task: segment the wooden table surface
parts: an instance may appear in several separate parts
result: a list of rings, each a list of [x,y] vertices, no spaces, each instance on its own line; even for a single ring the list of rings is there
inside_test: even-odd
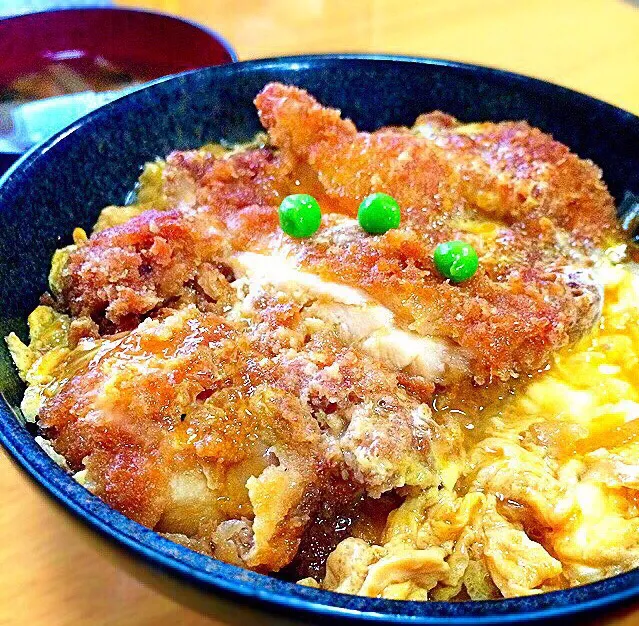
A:
[[[412,54],[469,61],[504,68],[547,79],[593,95],[639,114],[639,2],[616,0],[307,0],[121,0],[121,3],[175,13],[199,21],[221,32],[235,47],[241,59],[305,52],[360,51]],[[150,590],[121,571],[94,550],[6,458],[0,454],[0,625],[61,626],[122,626],[205,625],[221,626],[221,622],[201,617]],[[616,615],[608,623],[620,626],[639,625],[639,612]]]

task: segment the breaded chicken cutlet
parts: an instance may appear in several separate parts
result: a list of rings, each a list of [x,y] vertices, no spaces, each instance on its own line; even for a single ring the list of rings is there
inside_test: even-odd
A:
[[[435,415],[436,398],[491,388],[510,390],[547,368],[557,353],[588,335],[600,319],[604,289],[594,268],[606,248],[625,242],[599,169],[525,122],[463,124],[439,111],[420,116],[413,128],[393,127],[366,134],[299,88],[272,83],[254,101],[268,138],[231,152],[216,148],[177,152],[147,168],[136,206],[106,208],[90,238],[81,235],[54,259],[49,302],[49,339],[35,341],[22,352],[22,374],[31,385],[28,412],[57,452],[90,490],[130,517],[189,546],[229,562],[267,573],[284,569],[322,579],[328,555],[346,536],[379,543],[389,510],[408,497],[433,488],[452,492],[465,464],[463,425],[452,416]],[[314,236],[295,240],[280,229],[278,206],[287,195],[302,192],[314,195],[322,209],[322,225]],[[444,278],[432,261],[437,244],[453,240],[470,242],[480,258],[476,275],[461,284]],[[401,225],[381,235],[366,234],[356,219],[359,202],[377,191],[392,195],[401,207]],[[41,366],[46,359],[47,375],[29,378],[29,368]],[[499,517],[492,500],[484,513]]]

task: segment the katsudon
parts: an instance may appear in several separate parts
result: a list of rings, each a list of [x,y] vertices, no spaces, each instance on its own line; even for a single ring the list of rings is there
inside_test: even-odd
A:
[[[245,145],[212,144],[172,154],[144,166],[132,204],[104,208],[91,234],[75,229],[72,244],[54,254],[47,292],[29,318],[29,344],[12,334],[6,339],[26,388],[21,408],[25,420],[36,425],[40,445],[81,484],[123,514],[185,546],[239,566],[331,591],[404,600],[480,600],[536,594],[602,579],[639,566],[639,278],[636,247],[618,223],[615,206],[597,166],[524,121],[463,123],[441,111],[425,113],[410,127],[387,127],[368,134],[300,88],[271,82],[254,99],[264,131]]]

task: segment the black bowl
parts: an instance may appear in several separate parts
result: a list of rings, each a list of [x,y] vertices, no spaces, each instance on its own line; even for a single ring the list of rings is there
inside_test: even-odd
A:
[[[0,181],[0,335],[16,330],[24,339],[27,315],[36,305],[45,287],[52,251],[69,241],[74,226],[89,228],[104,205],[121,203],[135,182],[141,165],[154,157],[220,139],[235,141],[250,139],[260,126],[251,100],[267,81],[278,80],[307,88],[323,102],[340,108],[363,129],[373,129],[386,124],[411,124],[419,113],[438,108],[466,121],[526,119],[602,167],[607,184],[618,202],[626,192],[639,193],[639,118],[603,102],[551,84],[501,71],[443,61],[402,58],[337,55],[254,61],[196,71],[165,80],[96,111],[24,156]],[[0,440],[17,463],[52,497],[88,527],[110,542],[109,553],[129,555],[128,565],[143,571],[176,598],[230,621],[268,624],[321,623],[462,624],[526,623],[549,618],[559,619],[580,612],[603,611],[639,596],[639,570],[586,586],[536,596],[495,602],[419,603],[355,597],[311,589],[236,568],[178,546],[122,516],[78,485],[43,453],[12,412],[21,399],[21,386],[3,343],[0,349],[0,386],[5,402],[0,404]]]

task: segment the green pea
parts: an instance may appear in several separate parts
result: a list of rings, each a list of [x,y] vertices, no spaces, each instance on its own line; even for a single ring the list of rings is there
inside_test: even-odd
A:
[[[442,275],[453,282],[458,283],[469,279],[477,272],[479,262],[477,254],[474,248],[468,243],[461,241],[450,241],[438,245],[434,253],[434,262],[437,269]]]
[[[293,194],[284,198],[279,208],[279,217],[280,225],[283,231],[292,237],[299,238],[306,238],[312,236],[319,229],[321,222],[321,211],[318,203],[316,199],[310,195],[306,194]]]
[[[399,226],[401,217],[400,208],[396,200],[392,197],[384,193],[375,193],[366,197],[360,204],[358,212],[358,220],[361,226],[367,233],[374,234],[382,234]]]

